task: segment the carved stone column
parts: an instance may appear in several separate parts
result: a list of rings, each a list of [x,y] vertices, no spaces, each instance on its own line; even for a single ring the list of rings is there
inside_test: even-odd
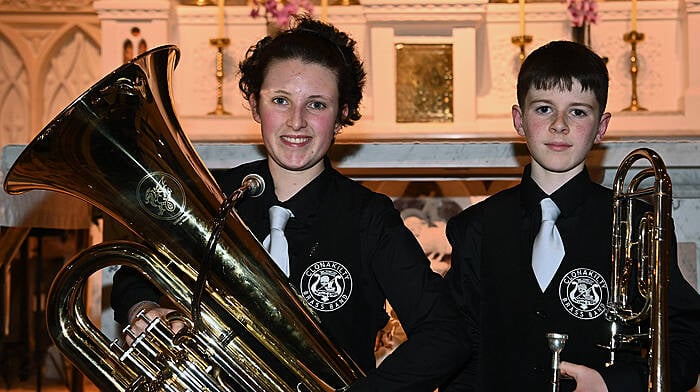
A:
[[[99,34],[97,20],[89,0],[58,0],[49,2],[38,0],[9,0],[0,2],[0,97],[0,145],[26,143],[39,131],[48,120],[99,77],[99,71],[92,66],[99,59]]]
[[[95,0],[94,7],[98,14],[101,24],[102,48],[102,68],[105,73],[112,71],[124,62],[125,57],[136,55],[141,51],[165,44],[172,43],[173,39],[170,35],[169,15],[171,14],[171,2],[167,0]]]

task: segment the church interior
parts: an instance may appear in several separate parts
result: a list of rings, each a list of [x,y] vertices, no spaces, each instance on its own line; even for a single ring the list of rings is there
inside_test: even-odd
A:
[[[610,187],[620,163],[632,149],[649,147],[661,155],[673,182],[673,209],[680,267],[686,280],[700,292],[700,46],[700,0],[312,0],[277,0],[277,6],[293,5],[346,31],[356,40],[367,74],[360,121],[337,136],[330,158],[341,172],[392,198],[409,228],[418,236],[434,270],[442,274],[450,267],[450,247],[443,232],[447,220],[462,209],[518,182],[529,155],[521,137],[514,131],[511,115],[519,66],[529,52],[553,40],[573,40],[586,44],[606,60],[611,81],[607,109],[613,116],[607,133],[588,158],[587,166],[597,181]],[[98,81],[145,51],[164,45],[174,46],[177,58],[173,71],[160,76],[174,107],[178,122],[208,169],[223,169],[263,157],[260,132],[238,90],[237,65],[250,45],[279,28],[280,19],[251,0],[0,0],[0,180],[4,177],[25,146],[63,110]],[[76,253],[103,240],[102,211],[73,196],[40,189],[15,196],[0,191],[0,252],[1,280],[0,390],[78,391],[96,389],[52,347],[44,322],[46,298],[52,278]],[[111,339],[120,334],[108,304],[114,265],[90,276],[84,299],[89,317]]]

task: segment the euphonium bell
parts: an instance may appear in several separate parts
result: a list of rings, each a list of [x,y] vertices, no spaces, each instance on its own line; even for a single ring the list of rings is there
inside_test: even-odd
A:
[[[78,197],[114,217],[144,241],[142,245],[130,242],[103,243],[81,252],[59,272],[50,290],[47,308],[48,330],[58,349],[102,390],[307,391],[334,391],[343,389],[363,375],[361,369],[324,334],[313,312],[308,308],[234,210],[221,212],[226,199],[179,125],[172,102],[170,81],[180,53],[173,45],[153,49],[118,68],[81,95],[44,128],[18,158],[6,176],[4,189],[12,195],[35,189],[57,191]],[[126,265],[142,272],[175,304],[188,327],[174,335],[162,320],[149,320],[149,329],[126,349],[100,332],[88,319],[82,299],[88,276],[109,265]],[[245,183],[236,193],[241,198],[255,187]],[[205,259],[209,268],[208,276],[201,276]],[[200,293],[194,292],[197,286],[205,289]]]

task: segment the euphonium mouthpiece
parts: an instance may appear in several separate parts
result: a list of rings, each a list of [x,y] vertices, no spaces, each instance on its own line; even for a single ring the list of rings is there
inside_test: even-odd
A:
[[[264,192],[265,188],[265,181],[261,176],[257,174],[252,173],[245,176],[242,181],[242,185],[248,189],[248,193],[250,197],[258,197]]]

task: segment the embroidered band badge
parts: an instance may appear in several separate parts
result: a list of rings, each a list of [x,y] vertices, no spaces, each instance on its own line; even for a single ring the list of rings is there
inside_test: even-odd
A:
[[[352,278],[346,267],[339,263],[332,261],[319,261],[309,266],[304,272],[301,278],[300,285],[300,291],[307,304],[317,311],[326,312],[334,311],[340,308],[347,302],[351,295],[352,291]]]
[[[560,300],[565,309],[574,317],[585,320],[597,318],[604,313],[608,301],[609,291],[607,283],[601,274],[596,271],[586,268],[578,268],[567,273],[562,279],[559,286],[559,294]]]

